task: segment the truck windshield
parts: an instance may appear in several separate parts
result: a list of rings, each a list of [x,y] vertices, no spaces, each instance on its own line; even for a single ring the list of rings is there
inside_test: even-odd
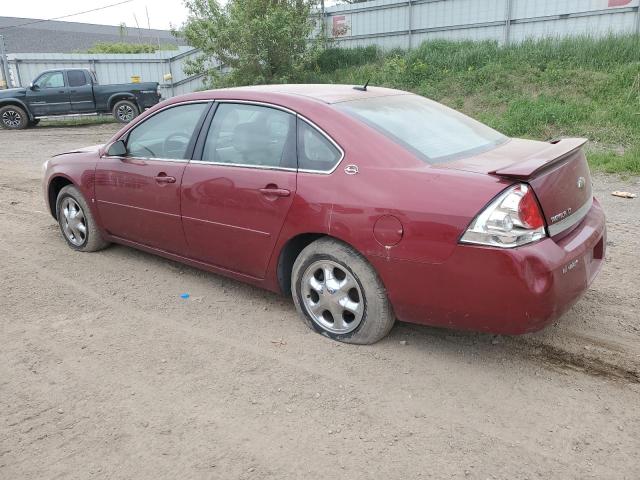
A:
[[[429,164],[443,163],[454,159],[488,150],[506,141],[507,137],[485,125],[461,113],[423,97],[411,94],[401,94],[343,102],[335,104],[337,108],[366,123],[414,153]]]

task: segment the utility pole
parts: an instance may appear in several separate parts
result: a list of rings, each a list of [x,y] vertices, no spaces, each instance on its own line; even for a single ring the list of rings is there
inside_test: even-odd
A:
[[[6,53],[6,49],[4,41],[4,37],[0,34],[0,61],[3,78],[4,77],[6,88],[11,88],[10,81],[10,77],[8,59]]]

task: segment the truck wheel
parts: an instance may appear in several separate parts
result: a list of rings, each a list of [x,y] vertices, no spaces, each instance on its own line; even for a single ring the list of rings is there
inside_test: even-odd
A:
[[[8,105],[0,108],[0,124],[3,128],[10,129],[26,129],[29,125],[29,121],[28,116],[22,108],[12,105]]]
[[[130,122],[139,114],[139,110],[136,104],[131,101],[127,100],[122,100],[115,103],[112,112],[114,117],[118,122],[126,124]]]
[[[329,238],[322,238],[312,243],[301,251],[294,264],[292,274],[292,295],[296,308],[307,325],[317,332],[337,341],[356,344],[369,344],[377,342],[388,334],[394,323],[395,317],[383,284],[373,268],[364,257],[347,245]]]

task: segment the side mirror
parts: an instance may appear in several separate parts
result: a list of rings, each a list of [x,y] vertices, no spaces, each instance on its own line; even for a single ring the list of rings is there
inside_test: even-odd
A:
[[[29,86],[29,89],[33,91],[35,91],[39,89],[39,88],[36,84],[35,85],[32,81]]]
[[[115,156],[117,157],[124,156],[128,153],[127,152],[126,146],[123,140],[119,140],[111,144],[107,152],[108,157],[109,156]]]

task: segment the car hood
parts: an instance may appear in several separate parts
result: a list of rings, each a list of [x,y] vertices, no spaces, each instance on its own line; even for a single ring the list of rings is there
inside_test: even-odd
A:
[[[76,149],[70,151],[64,152],[54,155],[54,157],[55,157],[68,154],[80,153],[84,153],[99,152],[100,150],[104,145],[105,144],[99,144],[97,145],[89,146]]]
[[[0,99],[5,98],[11,98],[24,96],[26,92],[26,88],[10,88],[12,89],[0,90]]]

